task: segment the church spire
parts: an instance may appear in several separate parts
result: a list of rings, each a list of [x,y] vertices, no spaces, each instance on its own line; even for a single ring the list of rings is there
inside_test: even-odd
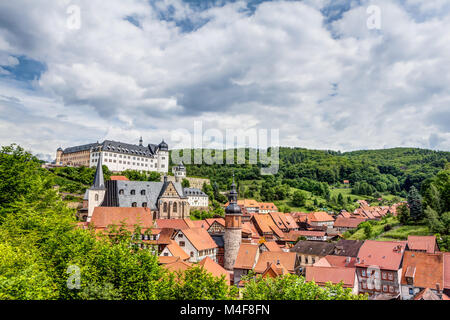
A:
[[[94,180],[93,185],[91,189],[105,189],[104,178],[102,166],[102,158],[100,155],[96,170]]]

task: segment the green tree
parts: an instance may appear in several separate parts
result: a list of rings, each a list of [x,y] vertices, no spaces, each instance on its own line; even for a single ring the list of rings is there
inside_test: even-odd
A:
[[[190,183],[188,179],[183,179],[182,182],[182,187],[184,188],[188,188],[190,187]]]
[[[408,204],[410,211],[411,218],[415,221],[417,221],[422,218],[423,211],[422,208],[422,200],[420,195],[417,189],[413,186],[412,186],[408,194],[407,201],[408,199]]]
[[[292,202],[295,206],[299,207],[303,207],[306,203],[308,196],[306,192],[299,190],[297,190],[293,193],[292,198]]]
[[[408,224],[410,220],[410,211],[407,205],[408,204],[403,204],[399,206],[398,205],[397,210],[398,218],[401,224]]]

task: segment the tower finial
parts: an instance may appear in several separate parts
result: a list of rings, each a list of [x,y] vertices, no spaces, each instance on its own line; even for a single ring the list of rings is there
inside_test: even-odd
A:
[[[143,140],[141,135],[139,142],[139,146],[143,146]]]
[[[94,178],[93,186],[91,187],[94,189],[103,189],[105,188],[103,172],[102,165],[102,158],[100,155],[98,162]]]

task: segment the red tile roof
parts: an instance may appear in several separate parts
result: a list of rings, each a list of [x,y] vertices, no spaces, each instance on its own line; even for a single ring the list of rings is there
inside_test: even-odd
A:
[[[269,277],[275,278],[282,275],[288,274],[289,272],[282,264],[282,263],[277,264],[275,263],[269,263],[268,267],[266,269],[262,274],[263,279],[264,278]]]
[[[325,212],[312,212],[308,214],[308,218],[307,218],[309,222],[325,222],[334,221],[334,219],[332,216]]]
[[[443,264],[444,258],[442,253],[434,254],[430,253],[406,251],[404,255],[403,266],[403,272],[401,280],[401,284],[406,285],[406,277],[414,277],[413,283],[415,287],[428,288],[436,289],[436,285],[439,284],[440,289],[442,290],[444,285]]]
[[[176,262],[165,264],[163,264],[164,268],[171,272],[182,272],[192,267],[192,264],[188,262],[182,261],[176,261]]]
[[[173,240],[172,239],[169,245],[167,245],[167,248],[173,256],[178,257],[182,260],[186,260],[189,259],[189,255]]]
[[[129,181],[129,180],[126,176],[114,175],[115,176],[110,176],[110,180],[116,180]]]
[[[333,226],[336,228],[340,227],[341,228],[357,228],[358,225],[367,220],[364,218],[345,218],[341,216],[338,216]]]
[[[135,225],[139,224],[143,230],[153,227],[153,224],[151,211],[149,208],[137,207],[96,207],[93,212],[89,225],[91,225],[96,229],[106,229],[110,225],[116,225],[119,227],[124,223],[126,228],[131,231],[135,230]]]
[[[225,277],[225,281],[226,279],[227,284],[230,284],[230,275],[225,269],[215,262],[209,257],[205,257],[207,258],[202,259],[198,264],[203,267],[206,271],[210,272],[213,276],[217,277],[221,277],[223,274]]]
[[[326,232],[322,231],[317,231],[299,230],[301,231],[296,231],[296,234],[298,234],[298,236],[311,237],[324,237],[326,234]]]
[[[211,237],[207,231],[203,228],[191,228],[187,229],[183,229],[178,232],[182,232],[189,241],[198,251],[203,250],[216,248],[218,247],[216,243]]]
[[[179,230],[181,229],[194,228],[196,227],[192,220],[188,219],[156,219],[155,221],[158,228],[171,228]]]
[[[432,253],[436,252],[437,247],[436,242],[436,237],[434,236],[417,236],[409,235],[407,240],[409,249],[412,250],[426,251],[428,253]]]
[[[450,289],[450,252],[445,252],[444,255],[444,287],[448,289]]]
[[[273,263],[277,264],[278,260],[290,273],[295,273],[296,253],[294,252],[273,252],[267,251],[261,253],[257,263],[254,269],[256,273],[263,273],[266,269],[268,263]]]
[[[366,240],[362,246],[361,246],[357,257],[358,257],[360,262],[356,264],[356,266],[363,267],[370,267],[377,266],[381,269],[390,270],[397,270],[400,268],[404,251],[406,246],[406,241],[382,241]]]
[[[331,255],[327,255],[315,263],[314,266],[338,267],[340,267],[345,268],[343,267],[351,268],[355,267],[356,262],[356,258],[354,257],[339,256]]]
[[[331,282],[333,284],[337,284],[342,281],[344,287],[352,288],[355,284],[355,268],[335,267],[327,267],[307,266],[306,269],[306,281],[313,281],[317,284],[321,286],[325,285],[327,282]]]
[[[260,245],[264,245],[268,250],[268,251],[275,252],[281,252],[282,250],[279,245],[276,242],[272,241],[266,241],[268,242],[264,242]]]
[[[245,269],[249,270],[252,269],[256,261],[258,255],[259,249],[258,245],[257,244],[253,244],[241,243],[237,256],[234,266],[235,269]]]

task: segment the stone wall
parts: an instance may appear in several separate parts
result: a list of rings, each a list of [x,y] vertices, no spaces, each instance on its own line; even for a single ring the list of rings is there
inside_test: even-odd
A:
[[[186,178],[190,183],[190,188],[197,188],[201,190],[203,188],[203,184],[206,182],[208,184],[210,184],[210,180],[209,179],[199,178],[186,177]],[[167,176],[167,180],[169,181],[176,182],[175,176]],[[164,177],[162,174],[161,176],[161,180],[163,183],[164,179]]]

